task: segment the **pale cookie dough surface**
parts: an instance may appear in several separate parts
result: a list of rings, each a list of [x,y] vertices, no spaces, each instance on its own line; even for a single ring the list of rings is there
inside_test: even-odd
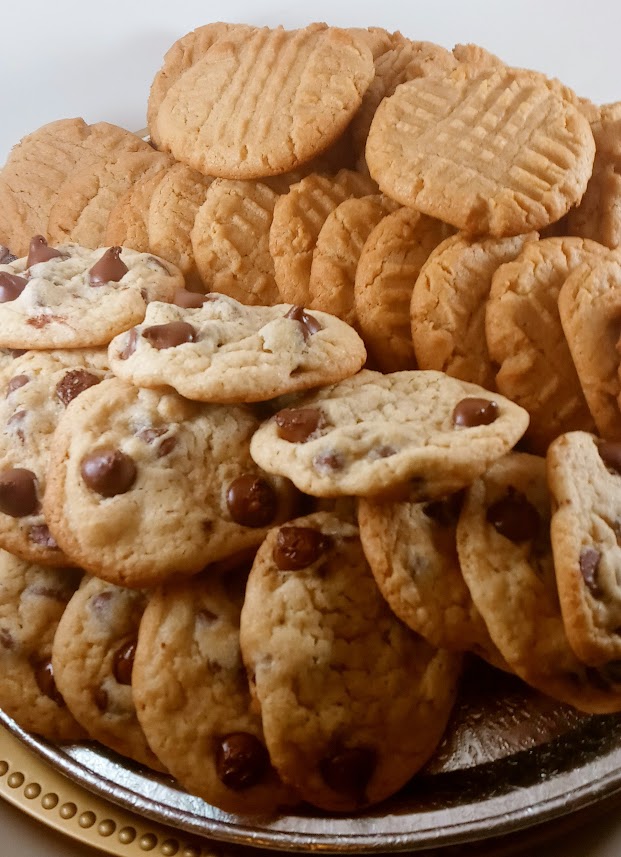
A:
[[[503,265],[494,273],[486,313],[485,327],[489,356],[497,366],[496,385],[501,392],[528,410],[531,417],[529,436],[535,449],[544,453],[549,443],[562,432],[572,430],[591,430],[594,426],[568,346],[559,315],[559,293],[570,274],[585,262],[592,268],[608,256],[609,251],[597,243],[574,237],[564,237],[526,243],[522,251],[514,260]]]
[[[220,580],[204,575],[185,584],[168,585],[153,592],[141,623],[132,684],[139,718],[151,745],[182,787],[222,810],[235,813],[274,813],[279,806],[292,803],[291,791],[283,786],[269,761],[264,739],[260,715],[254,710],[240,649],[239,627],[244,587],[235,579]],[[227,773],[232,760],[225,754],[229,743],[237,741],[247,750],[243,766]]]
[[[73,565],[58,547],[50,533],[40,505],[46,489],[46,471],[53,440],[53,434],[60,417],[73,400],[85,389],[98,383],[104,378],[107,370],[107,355],[105,350],[85,349],[74,349],[62,351],[28,352],[12,361],[10,375],[5,373],[0,391],[0,480],[6,477],[9,469],[22,468],[28,470],[35,487],[36,505],[25,514],[17,514],[24,510],[14,509],[11,495],[4,487],[0,517],[0,543],[2,547],[30,562],[59,567]]]
[[[545,459],[514,452],[497,462],[468,489],[457,532],[459,556],[464,577],[493,639],[511,669],[525,681],[545,693],[585,712],[602,714],[621,710],[621,677],[585,667],[574,654],[567,639],[560,607],[550,540],[550,499],[547,488]]]
[[[0,549],[0,667],[2,678],[0,685],[0,707],[24,729],[57,741],[75,741],[85,737],[85,733],[68,710],[55,685],[51,664],[52,644],[56,628],[66,606],[80,582],[81,572],[70,569],[52,569],[29,564]]]
[[[454,700],[461,659],[459,655],[436,649],[397,620],[380,594],[362,551],[356,527],[325,512],[292,521],[288,529],[299,528],[291,539],[286,527],[273,529],[258,552],[249,577],[241,620],[241,644],[244,661],[254,681],[270,758],[282,777],[313,805],[332,811],[351,811],[384,799],[405,784],[432,754],[441,737]]]
[[[6,265],[0,265],[0,271],[28,279],[22,292],[13,300],[0,303],[0,347],[45,349],[58,348],[81,348],[108,344],[113,337],[143,320],[148,300],[169,301],[183,284],[183,277],[175,267],[150,255],[123,249],[119,258],[129,270],[117,281],[91,286],[89,272],[106,252],[105,248],[93,250],[76,245],[60,245],[56,248],[63,255],[27,267],[27,257]]]
[[[568,639],[577,656],[584,662],[610,670],[618,679],[621,659],[621,590],[619,583],[621,576],[621,477],[619,473],[620,452],[618,443],[605,443],[586,433],[574,432],[560,437],[550,446],[547,457],[547,476],[554,509],[551,525],[551,537],[561,606]]]
[[[405,83],[380,104],[373,120],[366,148],[368,168],[382,191],[398,201],[469,232],[484,233],[501,237],[537,230],[559,219],[582,197],[592,170],[595,146],[588,121],[543,76],[510,68],[484,69],[462,65],[449,75],[424,77]]]
[[[174,577],[197,573],[207,565],[260,544],[269,526],[294,513],[290,488],[286,482],[266,476],[250,459],[249,440],[259,423],[248,409],[200,405],[181,398],[175,393],[137,389],[118,379],[109,379],[81,394],[59,421],[47,476],[48,482],[43,511],[52,533],[64,551],[92,573],[120,586],[146,587]],[[96,457],[90,472],[100,471],[99,479],[84,479],[83,463]],[[109,452],[114,468],[96,464],[102,454]]]
[[[294,309],[287,304],[265,307],[247,307],[226,296],[213,294],[207,296],[202,307],[187,309],[172,304],[150,303],[143,324],[115,339],[110,345],[109,354],[114,374],[140,386],[155,387],[167,384],[189,399],[226,403],[261,401],[339,380],[357,372],[365,361],[366,353],[361,339],[353,329],[335,317],[318,311],[306,313],[298,320],[286,316]],[[163,335],[180,323],[192,326],[194,340],[158,348],[149,338],[152,330],[161,330]],[[134,343],[134,351],[124,358],[126,350],[131,350],[130,340]]]
[[[69,709],[91,738],[120,754],[156,770],[164,769],[148,745],[137,719],[131,685],[133,656],[141,617],[147,602],[146,594],[138,590],[124,589],[91,577],[80,588],[71,599],[60,621],[54,639],[52,659],[56,681]]]
[[[299,399],[294,408],[281,412],[261,426],[252,439],[251,453],[255,461],[270,472],[286,475],[304,492],[315,496],[370,495],[380,494],[406,481],[410,482],[412,500],[428,500],[457,491],[478,476],[497,458],[509,451],[525,432],[529,418],[524,410],[503,397],[437,372],[410,371],[385,375],[364,369],[354,377]],[[286,440],[278,423],[288,414],[298,414],[310,410],[314,417],[314,429],[297,442]],[[490,424],[485,425],[454,425],[453,414],[463,401],[473,399],[489,411]]]
[[[208,175],[234,179],[254,179],[286,172],[320,154],[343,133],[357,109],[374,73],[372,53],[366,45],[342,30],[321,24],[313,24],[303,29],[288,31],[281,29],[258,28],[248,32],[237,30],[216,42],[168,91],[157,113],[157,131],[162,147],[177,159]]]
[[[496,370],[489,355],[485,333],[485,314],[494,272],[503,264],[515,259],[527,242],[537,239],[537,233],[502,239],[491,238],[476,240],[460,232],[439,245],[422,268],[412,293],[411,310],[411,327],[413,344],[419,368],[443,371],[456,378],[478,384],[490,390],[496,389],[495,375]]]
[[[621,311],[621,256],[606,258],[601,256],[580,266],[566,280],[559,292],[558,305],[562,326],[585,399],[600,434],[607,439],[621,440],[621,361],[618,350],[619,332],[618,323]]]

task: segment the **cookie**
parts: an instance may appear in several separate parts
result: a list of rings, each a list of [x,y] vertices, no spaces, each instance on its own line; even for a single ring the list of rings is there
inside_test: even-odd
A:
[[[371,195],[345,201],[329,214],[320,231],[313,254],[309,284],[310,308],[321,310],[335,315],[353,326],[357,326],[354,302],[354,285],[357,266],[364,243],[374,228],[383,218],[398,206],[382,195]]]
[[[249,577],[241,619],[241,642],[243,657],[253,681],[260,706],[266,743],[273,763],[283,780],[295,788],[306,801],[328,811],[352,811],[383,800],[403,786],[432,754],[441,737],[454,700],[461,656],[434,648],[399,622],[379,593],[362,551],[356,527],[327,513],[317,513],[271,531],[258,552]]]
[[[394,613],[407,625],[437,647],[457,651],[473,651],[494,664],[502,665],[502,658],[491,639],[483,618],[475,606],[461,572],[456,545],[456,528],[463,497],[461,492],[428,503],[420,503],[403,500],[383,503],[361,498],[358,505],[358,521],[363,550],[379,589]]]
[[[362,249],[355,274],[354,301],[359,327],[371,355],[377,366],[384,372],[412,369],[416,366],[410,326],[410,305],[413,287],[423,265],[432,251],[452,230],[444,224],[408,208],[402,208],[383,219],[370,234]]]
[[[191,233],[192,251],[205,291],[219,292],[249,305],[269,305],[280,301],[274,273],[274,266],[269,250],[269,234],[278,194],[260,182],[247,182],[216,179],[208,189],[203,203],[197,212]]]
[[[620,142],[621,120],[621,102],[600,107],[598,114],[591,126],[596,146],[596,151],[592,175],[580,204],[569,212],[567,218],[568,234],[575,235],[595,240],[612,249],[621,246],[621,178],[619,174],[621,167],[621,146]]]
[[[443,371],[456,378],[478,384],[490,390],[496,389],[495,375],[497,369],[489,355],[485,334],[485,315],[493,274],[503,264],[515,259],[526,243],[537,239],[537,233],[502,239],[489,238],[477,240],[462,233],[448,239],[439,246],[423,266],[412,293],[411,308],[411,335],[419,368]]]
[[[346,200],[352,197],[363,197],[377,192],[376,185],[369,178],[348,170],[342,170],[334,177],[311,175],[291,187],[290,191],[276,202],[269,239],[269,247],[274,263],[275,277],[282,300],[299,305],[307,305],[310,297],[310,282],[313,254],[321,229],[330,213]]]
[[[203,575],[187,583],[170,584],[157,590],[151,597],[140,626],[132,684],[139,718],[151,745],[180,785],[225,812],[274,814],[278,807],[295,802],[290,790],[283,786],[271,765],[265,745],[260,717],[254,709],[240,650],[239,627],[244,588],[236,574],[221,580]]]
[[[158,771],[165,770],[148,745],[137,719],[132,693],[132,671],[139,624],[147,602],[146,594],[138,590],[124,589],[90,577],[73,596],[61,618],[54,639],[52,661],[56,683],[69,709],[91,738],[120,754]]]
[[[53,638],[56,628],[66,606],[80,582],[81,572],[70,569],[50,569],[27,563],[0,549],[0,667],[2,674],[0,685],[0,708],[24,729],[55,741],[75,741],[85,737],[85,733],[72,716],[56,686],[51,659]]]
[[[60,416],[78,395],[104,378],[107,368],[107,356],[105,350],[74,350],[68,351],[28,352],[12,361],[10,376],[6,372],[0,392],[0,461],[0,546],[25,560],[37,564],[65,567],[73,564],[61,551],[49,531],[41,507],[46,485],[46,470],[55,428]]]
[[[573,432],[560,437],[550,446],[547,456],[547,476],[553,507],[551,526],[551,538],[561,607],[567,635],[572,648],[580,660],[593,666],[599,666],[613,678],[620,679],[621,641],[618,630],[621,625],[621,596],[619,590],[619,570],[621,563],[619,508],[621,504],[620,451],[618,442],[602,441],[587,433]]]
[[[452,55],[458,62],[476,66],[482,69],[495,69],[504,67],[504,62],[498,57],[482,47],[472,43],[465,44],[456,44],[452,50]]]
[[[564,237],[526,243],[522,251],[514,260],[503,265],[495,272],[486,311],[485,329],[490,358],[497,366],[496,382],[498,390],[529,411],[531,419],[528,435],[536,451],[544,452],[550,442],[564,431],[593,429],[593,421],[583,394],[559,317],[558,300],[561,288],[571,272],[584,262],[593,266],[609,252],[599,244],[582,239]]]
[[[134,184],[118,201],[109,214],[103,244],[113,246],[121,246],[141,252],[149,252],[151,248],[148,233],[148,226],[150,203],[157,187],[166,175],[166,171],[162,170],[151,174],[147,173]]]
[[[542,692],[585,712],[601,714],[621,710],[621,676],[589,668],[579,661],[569,644],[561,613],[550,540],[550,499],[547,488],[545,459],[521,453],[513,453],[497,462],[468,489],[458,526],[457,539],[461,567],[475,604],[482,613],[492,638],[512,670],[525,681]]]
[[[464,64],[448,75],[423,77],[401,85],[393,96],[384,100],[375,114],[365,150],[370,172],[382,191],[398,201],[467,231],[503,237],[537,230],[561,218],[582,196],[592,169],[595,147],[589,122],[540,75],[508,68],[482,70]]]
[[[81,394],[59,421],[48,471],[43,510],[53,536],[70,557],[97,576],[121,586],[144,588],[174,577],[194,574],[212,563],[258,545],[270,526],[295,514],[295,499],[288,483],[264,475],[249,457],[249,441],[259,422],[247,409],[199,405],[164,390],[140,390],[117,379],[108,379]]]
[[[438,498],[458,490],[478,476],[496,459],[511,449],[523,434],[528,424],[527,413],[513,402],[473,385],[433,371],[400,372],[389,375],[363,370],[353,377],[300,398],[293,407],[281,411],[262,425],[252,438],[251,451],[253,459],[269,472],[285,475],[304,492],[313,496],[370,496],[380,494],[408,481],[413,501]]]
[[[115,247],[93,250],[76,245],[49,247],[40,235],[32,240],[29,256],[0,267],[0,284],[2,301],[0,305],[0,347],[40,349],[63,348],[79,348],[107,345],[115,335],[143,320],[148,300],[171,300],[177,289],[183,285],[183,276],[169,263],[165,263],[153,256]]]
[[[286,172],[311,159],[323,151],[342,134],[357,109],[373,75],[373,58],[367,46],[344,31],[321,24],[313,24],[303,29],[288,31],[281,29],[258,28],[248,32],[234,31],[218,41],[170,87],[157,113],[157,131],[162,147],[178,160],[188,164],[206,175],[232,179],[254,179]]]
[[[318,311],[306,312],[303,308],[282,304],[270,307],[247,307],[224,295],[212,294],[206,296],[180,293],[184,306],[160,303],[149,304],[143,324],[114,339],[109,349],[112,370],[116,375],[139,386],[156,388],[165,383],[189,399],[207,402],[229,403],[262,401],[339,380],[354,374],[361,368],[366,358],[363,342],[354,330],[335,317]]]

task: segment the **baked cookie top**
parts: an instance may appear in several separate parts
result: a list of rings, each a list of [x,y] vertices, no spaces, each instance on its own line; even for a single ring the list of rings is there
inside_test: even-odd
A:
[[[143,323],[115,339],[110,345],[109,356],[115,374],[140,386],[155,387],[167,384],[189,399],[224,403],[262,401],[284,394],[332,382],[356,373],[367,358],[363,342],[354,330],[334,316],[284,304],[248,307],[227,296],[214,293],[206,296],[183,293],[177,297],[180,303],[191,303],[190,307],[159,303],[150,304]]]
[[[32,239],[29,255],[6,265],[0,265],[0,347],[33,349],[76,348],[107,345],[115,335],[143,320],[148,300],[171,300],[177,288],[183,286],[183,277],[174,266],[151,255],[115,247],[92,250],[76,245],[62,245],[56,248],[49,247],[41,235]]]
[[[413,501],[435,498],[454,492],[470,482],[519,440],[528,425],[528,413],[512,402],[475,385],[459,381],[439,372],[425,371],[400,372],[389,375],[363,370],[353,377],[299,399],[293,408],[282,410],[261,426],[252,439],[251,452],[254,459],[269,472],[286,475],[304,492],[315,496],[368,495],[381,494],[407,480]]]

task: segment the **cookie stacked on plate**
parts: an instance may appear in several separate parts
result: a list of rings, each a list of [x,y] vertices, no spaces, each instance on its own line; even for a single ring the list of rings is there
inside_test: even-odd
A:
[[[476,45],[444,48],[381,30],[341,30],[318,24],[296,31],[211,23],[180,39],[169,52],[150,92],[150,145],[115,126],[60,119],[16,145],[0,177],[0,349],[0,548],[0,705],[27,728],[59,741],[91,737],[138,763],[173,775],[183,787],[228,812],[268,813],[306,801],[327,811],[356,812],[393,794],[423,766],[441,739],[456,695],[464,652],[472,652],[582,712],[621,711],[618,491],[621,471],[617,309],[621,270],[617,252],[614,107],[599,109],[539,73],[512,69]]]

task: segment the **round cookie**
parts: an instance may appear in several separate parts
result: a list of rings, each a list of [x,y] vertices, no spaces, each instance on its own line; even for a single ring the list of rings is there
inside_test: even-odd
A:
[[[163,149],[204,174],[232,179],[254,179],[286,172],[311,159],[329,147],[343,132],[356,111],[373,76],[373,58],[368,47],[345,32],[319,23],[297,30],[258,28],[248,32],[236,30],[219,40],[170,87],[157,113],[157,132]]]
[[[103,244],[113,246],[120,246],[147,253],[151,250],[148,233],[148,220],[151,201],[156,189],[166,175],[166,169],[152,173],[147,173],[134,184],[118,201],[109,214]]]
[[[140,626],[132,684],[139,719],[151,745],[182,787],[225,812],[240,813],[274,813],[278,807],[294,803],[292,792],[282,784],[271,765],[265,745],[260,717],[254,708],[240,651],[239,627],[244,588],[237,579],[239,571],[222,580],[204,574],[187,583],[170,584],[155,591],[151,597]]]
[[[290,188],[289,192],[276,201],[269,239],[269,249],[273,259],[276,282],[282,299],[297,305],[307,305],[310,297],[310,282],[313,254],[322,227],[330,213],[346,200],[352,197],[360,197],[376,193],[377,187],[371,179],[349,170],[342,170],[334,177],[311,174]]]
[[[471,66],[475,65],[482,69],[491,69],[504,67],[505,63],[498,57],[482,47],[472,43],[465,44],[456,44],[452,50],[453,57],[460,63],[466,63]]]
[[[107,369],[107,356],[105,350],[75,350],[66,351],[28,352],[12,361],[10,373],[3,373],[4,382],[0,390],[0,501],[0,546],[31,563],[63,567],[73,564],[62,552],[49,532],[40,504],[46,490],[46,471],[55,428],[61,415],[75,398],[86,389],[102,381]]]
[[[184,293],[191,302],[190,307],[159,303],[149,304],[143,324],[114,339],[109,348],[109,356],[114,374],[139,386],[156,388],[165,383],[189,399],[208,402],[228,403],[264,401],[286,394],[333,382],[354,374],[362,367],[366,358],[363,342],[353,329],[335,317],[318,311],[312,313],[287,304],[247,307],[228,297],[214,293],[206,296]]]
[[[259,550],[248,581],[241,619],[241,650],[260,705],[265,738],[272,762],[284,781],[293,786],[311,804],[330,811],[352,811],[380,801],[400,789],[427,760],[440,740],[454,700],[461,656],[434,648],[396,619],[379,592],[363,554],[356,527],[326,512],[297,519],[289,525],[272,530]]]
[[[69,709],[91,738],[120,754],[158,771],[165,770],[148,745],[138,722],[132,692],[132,669],[140,621],[147,602],[147,595],[139,590],[124,589],[94,578],[86,580],[73,596],[61,618],[54,638],[52,661],[56,683]]]
[[[270,305],[279,302],[279,294],[275,279],[273,262],[269,250],[269,234],[278,194],[262,183],[216,179],[208,189],[203,203],[197,212],[191,233],[192,249],[197,269],[206,291],[219,292],[249,305]]]
[[[287,476],[305,493],[315,496],[370,496],[382,494],[408,481],[413,501],[433,499],[458,491],[479,475],[497,458],[509,451],[523,434],[528,424],[528,414],[513,402],[473,385],[433,371],[400,372],[389,375],[364,370],[351,378],[298,399],[293,407],[281,411],[262,425],[252,438],[251,451],[253,459],[269,472]]]
[[[588,668],[576,657],[569,644],[561,613],[550,540],[550,502],[546,482],[546,464],[543,458],[514,452],[497,462],[468,489],[457,529],[457,541],[462,571],[476,605],[483,615],[491,636],[510,667],[525,681],[541,691],[582,711],[600,714],[621,710],[621,676]]]
[[[353,326],[357,326],[354,302],[354,285],[357,267],[363,246],[370,233],[384,217],[398,206],[383,195],[371,195],[345,201],[329,214],[319,233],[313,254],[309,284],[310,308],[321,310],[335,315]]]
[[[411,334],[419,368],[443,371],[452,376],[494,390],[496,369],[489,355],[485,334],[485,314],[493,275],[500,266],[516,258],[526,242],[538,239],[536,232],[528,235],[500,239],[490,238],[477,240],[464,234],[459,234],[448,239],[436,248],[422,268],[413,290],[411,304]]]
[[[24,729],[54,741],[76,741],[85,737],[84,731],[71,715],[55,684],[51,658],[54,633],[65,608],[80,582],[81,572],[70,569],[52,569],[29,564],[0,549],[0,668],[2,676],[0,683],[0,708]]]
[[[134,588],[150,586],[170,578],[197,573],[207,565],[259,545],[269,527],[295,513],[295,499],[288,483],[264,475],[249,457],[249,441],[259,422],[247,408],[198,405],[163,389],[140,390],[114,378],[83,392],[59,421],[49,465],[43,508],[50,530],[63,550],[76,562],[109,582]]]
[[[496,382],[498,389],[529,412],[531,419],[528,435],[535,449],[544,452],[550,442],[562,432],[577,429],[592,430],[593,420],[585,400],[561,323],[558,304],[561,288],[571,272],[583,263],[593,266],[609,254],[605,247],[584,239],[564,237],[528,242],[514,260],[503,265],[495,272],[487,305],[485,327],[489,356],[498,367]]]
[[[173,266],[153,256],[119,248],[92,250],[75,245],[63,245],[51,249],[40,236],[33,239],[29,256],[6,265],[0,265],[0,280],[4,301],[0,303],[0,347],[39,349],[64,348],[82,348],[108,344],[115,335],[142,321],[148,300],[171,300],[177,289],[183,285],[183,277]]]
[[[382,371],[391,372],[416,368],[410,325],[410,305],[413,288],[422,266],[433,250],[452,230],[444,224],[406,207],[385,217],[371,233],[362,249],[355,276],[354,303],[359,326],[366,344],[375,362]]]
[[[423,77],[400,85],[393,96],[384,100],[376,111],[367,142],[366,157],[370,172],[384,193],[405,204],[469,232],[503,237],[537,230],[561,218],[582,196],[592,169],[595,147],[589,123],[543,76],[509,68],[481,69],[463,64],[450,74]]]

